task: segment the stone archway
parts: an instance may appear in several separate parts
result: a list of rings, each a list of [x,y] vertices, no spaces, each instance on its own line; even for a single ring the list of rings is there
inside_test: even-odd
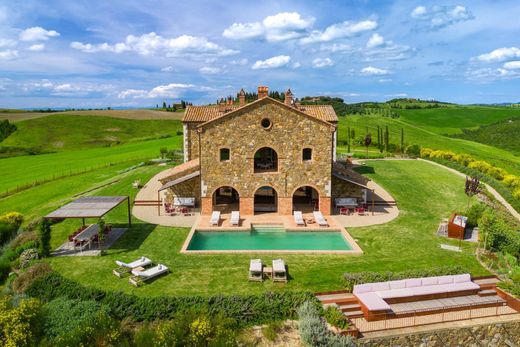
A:
[[[212,199],[212,211],[219,211],[222,213],[230,213],[233,211],[239,211],[240,199],[239,194],[237,190],[230,186],[223,186],[218,188],[213,192]]]
[[[278,172],[278,155],[276,151],[272,148],[268,147],[262,147],[255,152],[254,157],[254,173],[273,172]]]
[[[275,189],[269,186],[262,186],[255,191],[254,198],[254,214],[261,213],[270,213],[278,211],[278,195]]]
[[[301,211],[304,213],[310,213],[316,210],[319,210],[319,193],[317,189],[311,186],[301,186],[294,191],[292,196],[292,200],[293,210],[297,211]]]

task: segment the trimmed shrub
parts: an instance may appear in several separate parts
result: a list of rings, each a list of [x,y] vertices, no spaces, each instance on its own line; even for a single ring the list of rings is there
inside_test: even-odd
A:
[[[40,223],[38,228],[39,234],[38,233],[39,239],[39,250],[41,257],[45,257],[50,255],[51,247],[50,243],[51,241],[51,222],[47,219],[43,219]]]
[[[41,262],[35,264],[22,273],[13,281],[12,286],[13,290],[18,293],[24,293],[32,282],[37,278],[42,277],[51,273],[52,269],[48,263]]]
[[[451,158],[453,160],[460,164],[464,166],[466,166],[470,163],[474,161],[474,158],[471,156],[467,154],[463,153],[459,154],[457,154]]]
[[[342,329],[348,329],[349,325],[349,321],[343,313],[338,307],[334,306],[328,306],[324,311],[324,317],[329,324],[337,328]]]
[[[420,157],[423,158],[428,159],[433,151],[432,149],[428,148],[421,148],[420,151]]]
[[[421,148],[417,145],[416,144],[414,145],[409,145],[405,147],[405,152],[408,156],[413,157],[419,157],[420,155]]]
[[[299,330],[302,343],[306,346],[313,347],[346,347],[355,346],[350,336],[338,335],[329,330],[324,319],[319,315],[320,311],[313,302],[306,302],[298,308],[299,326]]]
[[[11,267],[10,262],[6,257],[2,256],[1,258],[0,256],[0,284],[4,283],[5,280],[8,276],[11,270]]]
[[[468,218],[467,222],[467,226],[470,227],[474,227],[478,226],[479,221],[483,214],[486,209],[486,205],[485,205],[481,203],[477,203],[470,206],[470,208],[465,212],[465,216]]]
[[[516,188],[518,189],[515,189],[512,193],[513,198],[520,200],[520,188]]]
[[[520,188],[520,177],[514,175],[508,174],[504,176],[503,180],[504,184],[505,184],[510,187],[516,187]]]
[[[9,225],[17,231],[20,227],[24,220],[23,215],[17,212],[10,212],[0,216],[0,223],[5,223]]]
[[[368,272],[346,273],[343,274],[343,280],[345,288],[351,292],[353,289],[354,285],[366,283],[381,282],[411,278],[423,277],[427,277],[459,274],[464,272],[463,268],[459,266],[438,266],[440,267],[422,270],[410,270],[398,272]]]
[[[292,319],[296,317],[296,309],[305,301],[317,301],[316,297],[310,292],[295,291],[269,292],[261,294],[243,296],[233,295],[229,296],[217,295],[207,297],[199,296],[177,296],[143,297],[131,295],[120,292],[108,291],[87,287],[53,272],[48,275],[36,279],[26,290],[26,294],[46,302],[59,297],[64,297],[70,299],[94,300],[109,307],[112,313],[116,319],[122,319],[126,317],[131,317],[137,321],[153,321],[159,319],[174,319],[178,313],[192,312],[197,313],[206,312],[212,316],[221,313],[224,317],[235,318],[239,327],[263,324],[277,320]]]

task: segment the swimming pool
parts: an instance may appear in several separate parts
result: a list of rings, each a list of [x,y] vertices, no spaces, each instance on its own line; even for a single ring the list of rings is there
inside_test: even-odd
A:
[[[275,251],[279,250],[290,251],[348,251],[353,249],[341,231],[287,231],[281,227],[260,227],[255,227],[250,231],[207,231],[195,230],[187,247],[187,251],[229,251],[233,250],[242,251]]]

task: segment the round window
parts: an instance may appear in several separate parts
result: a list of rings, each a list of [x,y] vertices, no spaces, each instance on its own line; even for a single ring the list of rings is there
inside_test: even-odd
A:
[[[265,129],[267,129],[271,128],[272,124],[270,120],[267,118],[263,118],[261,122],[261,126]]]

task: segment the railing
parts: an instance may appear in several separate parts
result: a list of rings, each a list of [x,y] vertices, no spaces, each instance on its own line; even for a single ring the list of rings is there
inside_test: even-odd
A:
[[[475,308],[463,307],[446,307],[438,311],[432,312],[429,315],[427,310],[419,311],[401,312],[395,317],[389,317],[388,314],[372,315],[374,320],[367,321],[363,318],[353,318],[351,320],[361,332],[368,332],[415,326],[449,322],[494,316],[514,314],[519,313],[505,304],[497,306]]]

